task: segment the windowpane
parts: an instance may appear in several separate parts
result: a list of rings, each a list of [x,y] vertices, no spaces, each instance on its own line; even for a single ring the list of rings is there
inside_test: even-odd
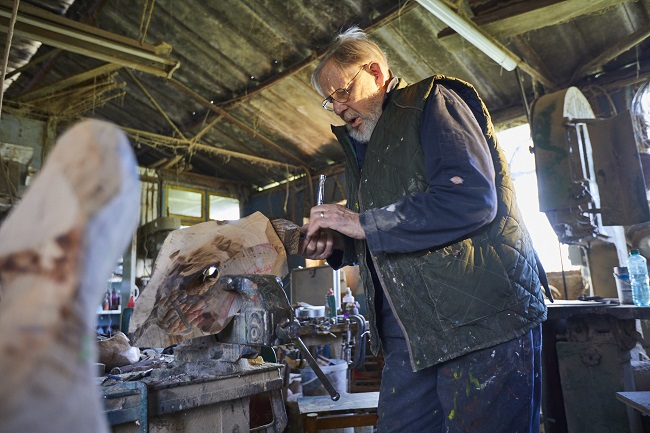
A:
[[[239,200],[231,198],[214,195],[210,195],[209,200],[209,218],[215,220],[236,220],[240,218]]]
[[[203,194],[200,192],[173,188],[169,187],[167,191],[168,194],[167,201],[168,214],[199,218],[202,218],[202,200]]]

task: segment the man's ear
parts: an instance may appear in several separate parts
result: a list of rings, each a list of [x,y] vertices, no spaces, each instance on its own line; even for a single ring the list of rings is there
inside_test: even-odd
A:
[[[383,88],[388,80],[389,74],[387,70],[384,70],[380,64],[376,62],[371,62],[368,66],[368,70],[373,76],[376,83],[378,87]]]

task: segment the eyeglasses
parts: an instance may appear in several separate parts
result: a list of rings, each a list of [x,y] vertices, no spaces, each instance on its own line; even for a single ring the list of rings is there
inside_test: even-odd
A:
[[[354,81],[360,73],[368,64],[364,64],[354,76],[345,88],[340,88],[332,92],[322,103],[322,107],[329,111],[334,111],[333,101],[344,103],[348,101],[350,96],[350,90],[352,85]]]

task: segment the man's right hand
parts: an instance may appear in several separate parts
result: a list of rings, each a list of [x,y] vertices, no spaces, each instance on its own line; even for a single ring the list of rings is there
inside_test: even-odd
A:
[[[343,241],[341,234],[327,229],[320,230],[315,234],[308,238],[304,238],[308,231],[309,225],[307,222],[301,229],[301,237],[299,247],[299,253],[304,257],[313,260],[325,260],[330,256],[335,248],[338,248],[342,249]]]

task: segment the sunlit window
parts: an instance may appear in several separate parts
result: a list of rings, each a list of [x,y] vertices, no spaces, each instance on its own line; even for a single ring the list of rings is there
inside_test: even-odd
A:
[[[219,195],[210,194],[209,199],[209,218],[213,220],[236,220],[240,218],[239,200],[227,197],[217,196]]]
[[[169,186],[166,188],[167,198],[166,202],[167,206],[167,214],[175,216],[203,219],[203,197],[204,195],[202,191],[194,190],[187,188],[173,187]]]
[[[533,241],[535,248],[546,271],[551,272],[561,271],[564,264],[564,271],[571,269],[579,269],[579,267],[571,264],[568,257],[568,245],[560,244],[545,214],[539,211],[537,181],[534,155],[530,153],[529,149],[533,144],[530,134],[530,126],[526,124],[497,133],[499,143],[506,155],[511,172],[519,207],[524,221]]]

